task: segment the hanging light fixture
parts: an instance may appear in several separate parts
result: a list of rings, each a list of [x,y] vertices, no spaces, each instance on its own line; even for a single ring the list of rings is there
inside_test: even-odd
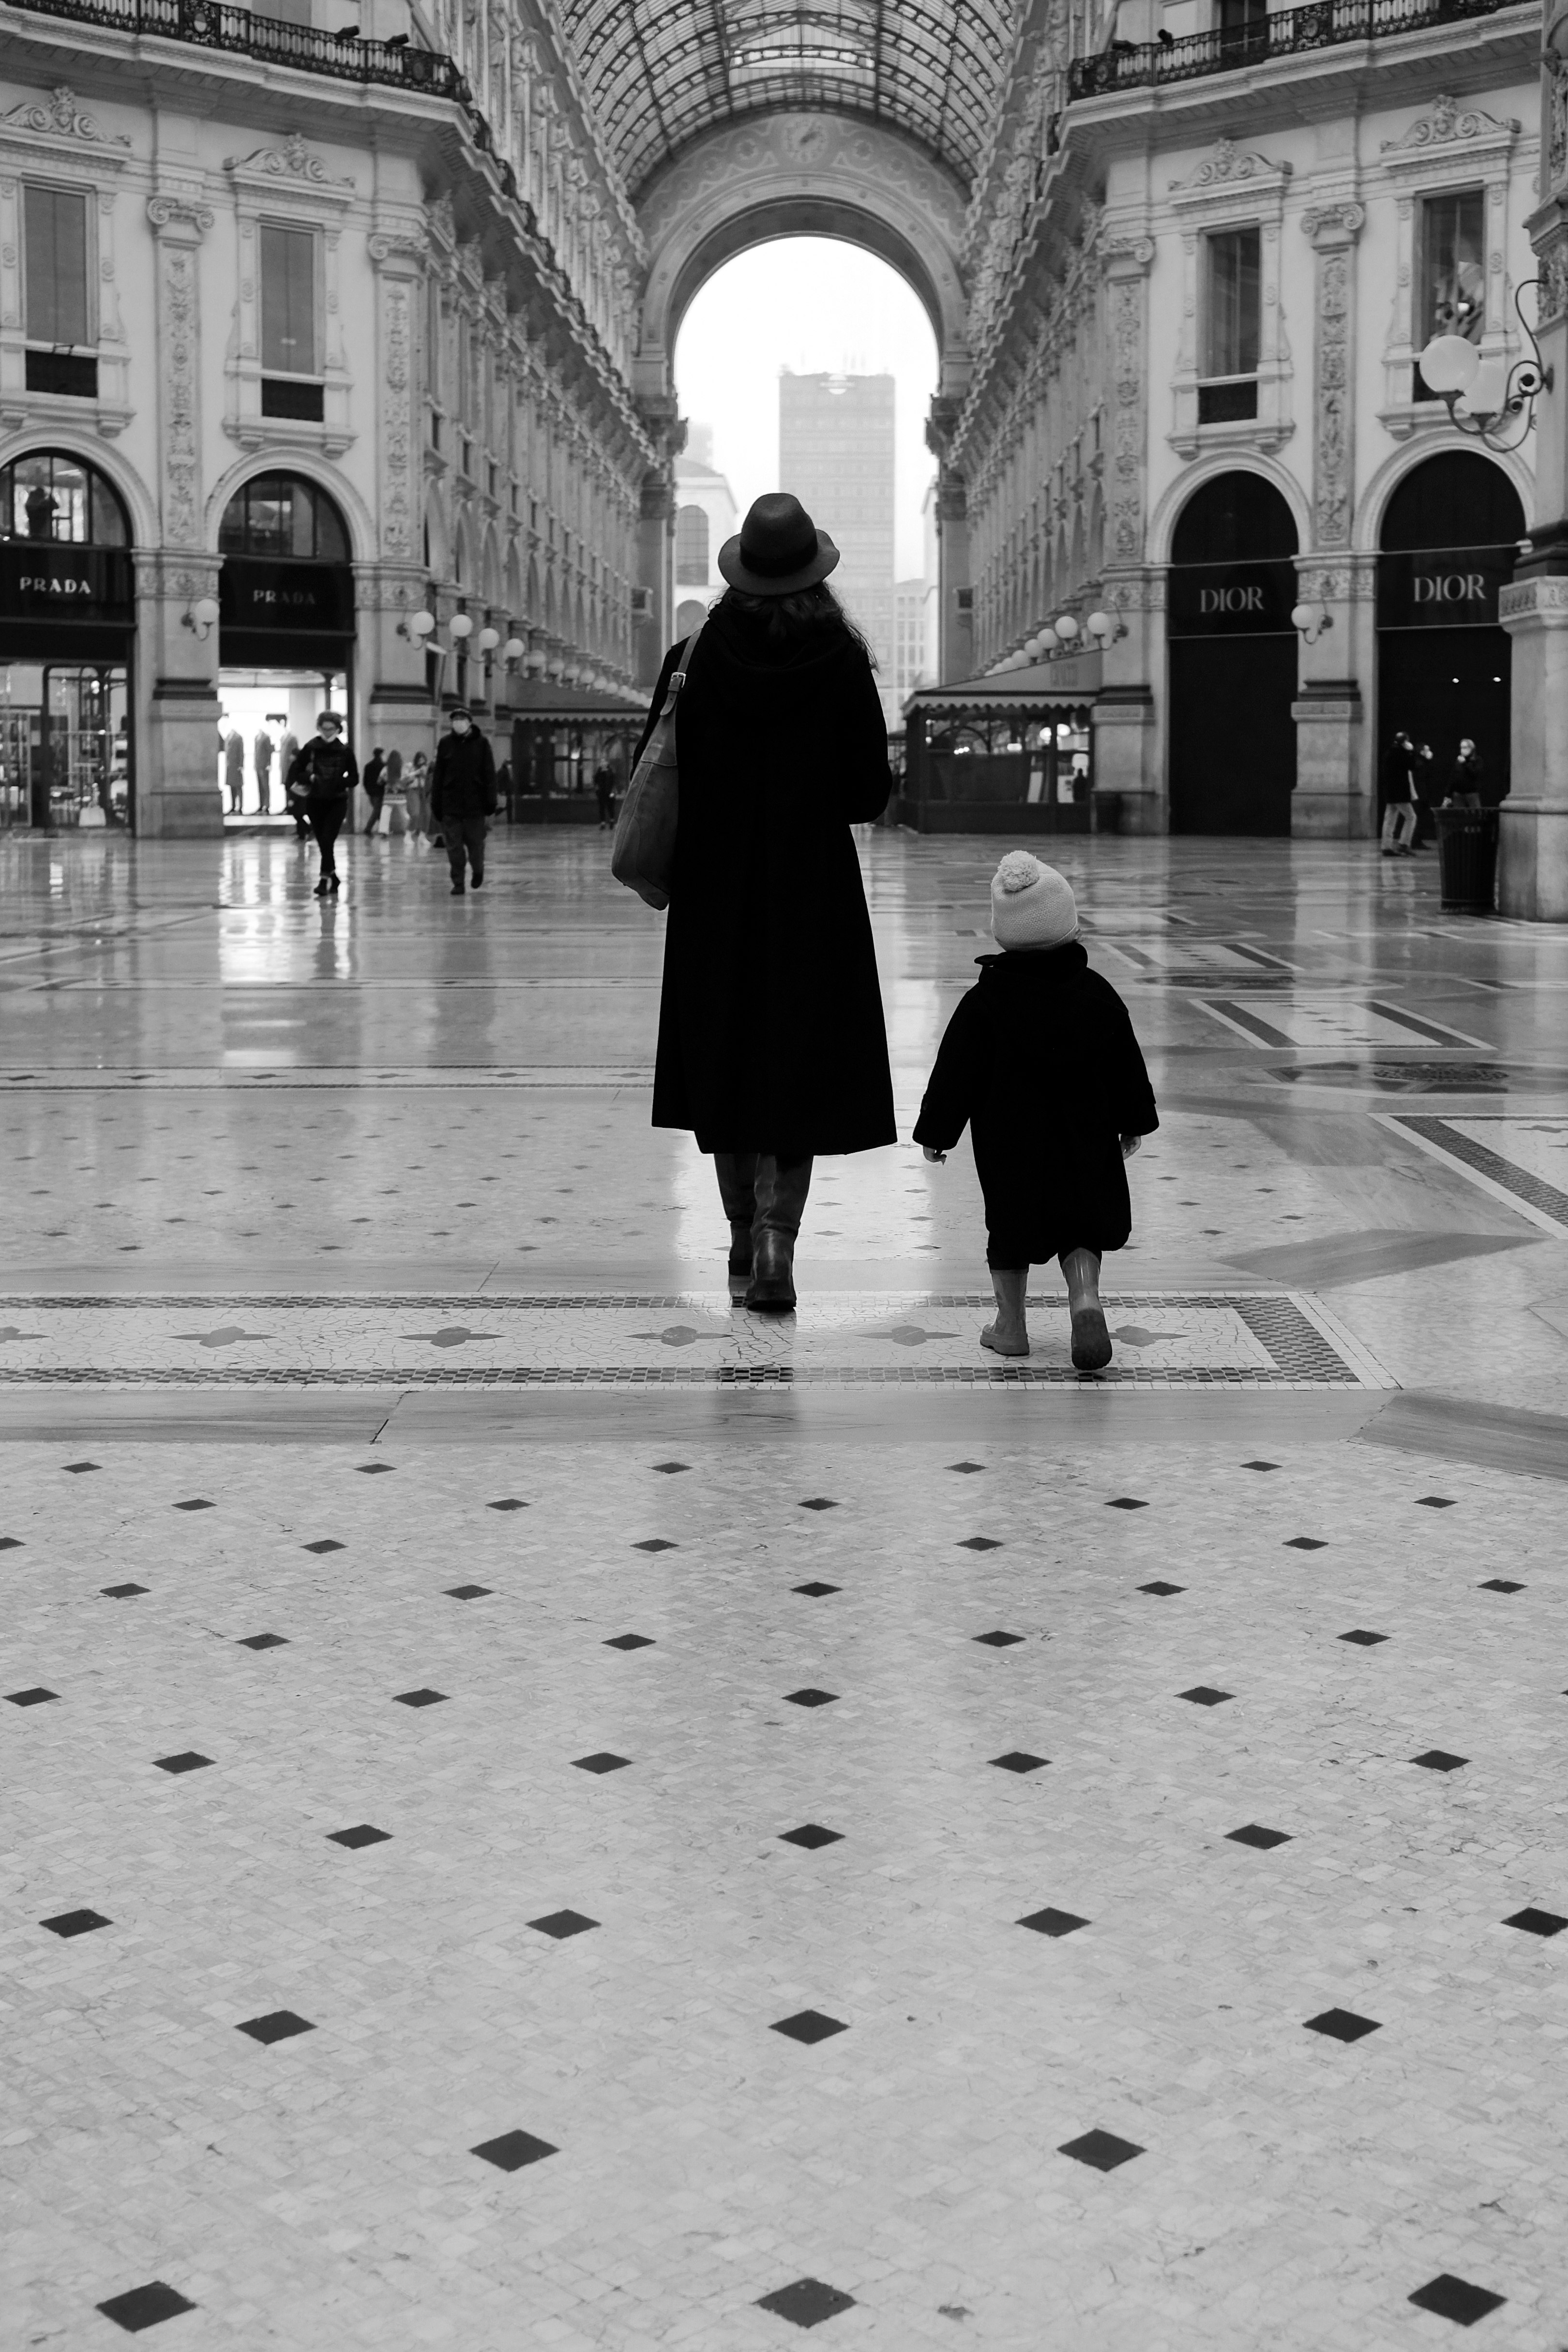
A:
[[[1535,332],[1523,314],[1520,298],[1526,287],[1540,288],[1540,279],[1529,279],[1515,289],[1513,304],[1533,356],[1518,360],[1508,369],[1500,359],[1483,359],[1476,345],[1461,335],[1444,334],[1434,337],[1421,352],[1418,364],[1424,382],[1443,402],[1454,428],[1500,452],[1516,449],[1533,427],[1535,402],[1542,392],[1552,389],[1553,371],[1543,363]]]
[[[476,641],[479,651],[488,656],[500,642],[499,630],[488,625],[479,631]]]
[[[460,641],[466,640],[472,632],[474,624],[470,616],[463,612],[453,614],[448,624],[449,635]]]

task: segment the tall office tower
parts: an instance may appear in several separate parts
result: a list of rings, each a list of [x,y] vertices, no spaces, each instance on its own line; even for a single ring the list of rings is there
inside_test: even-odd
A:
[[[878,681],[889,730],[900,724],[895,667],[895,380],[891,375],[795,374],[786,370],[780,377],[780,487],[794,493],[840,549],[842,561],[829,582],[870,644],[878,662]]]

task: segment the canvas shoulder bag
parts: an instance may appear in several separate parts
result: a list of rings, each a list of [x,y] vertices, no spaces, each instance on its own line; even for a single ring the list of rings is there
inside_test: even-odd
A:
[[[703,624],[700,623],[686,642],[679,665],[673,672],[663,705],[630,781],[616,828],[611,862],[612,876],[658,911],[668,907],[678,824],[679,792],[677,741],[677,705]]]

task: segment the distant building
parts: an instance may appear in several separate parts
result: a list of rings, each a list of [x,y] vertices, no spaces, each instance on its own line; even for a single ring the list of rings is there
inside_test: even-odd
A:
[[[677,637],[689,634],[725,583],[716,566],[719,549],[738,529],[738,510],[728,480],[712,464],[712,427],[705,423],[689,425],[686,452],[674,461],[677,508],[674,552],[675,624]]]
[[[780,379],[780,487],[795,493],[840,549],[842,560],[830,583],[873,647],[878,664],[878,681],[889,730],[900,724],[895,621],[895,381],[891,375],[796,374],[784,371]]]
[[[904,699],[920,686],[936,682],[928,654],[928,614],[931,602],[930,584],[923,577],[899,582],[895,586],[895,633],[894,685],[900,709]]]

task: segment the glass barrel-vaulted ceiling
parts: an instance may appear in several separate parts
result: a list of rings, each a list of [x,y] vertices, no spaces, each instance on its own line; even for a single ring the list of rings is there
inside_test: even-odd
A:
[[[1014,0],[560,0],[561,15],[610,149],[634,199],[648,177],[693,137],[736,118],[765,110],[816,109],[863,115],[908,132],[947,163],[968,184],[976,170],[999,101],[1015,17]]]

